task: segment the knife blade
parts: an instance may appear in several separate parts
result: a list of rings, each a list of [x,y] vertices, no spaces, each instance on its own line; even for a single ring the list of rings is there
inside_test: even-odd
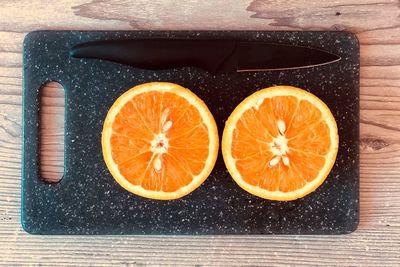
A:
[[[333,63],[339,61],[340,57],[332,53],[319,49],[285,44],[231,40],[198,40],[176,39],[130,39],[126,40],[104,40],[81,43],[71,48],[70,56],[74,58],[101,59],[131,66],[138,68],[152,70],[159,70],[186,67],[197,67],[215,74],[227,72],[260,71],[280,70],[313,67]]]

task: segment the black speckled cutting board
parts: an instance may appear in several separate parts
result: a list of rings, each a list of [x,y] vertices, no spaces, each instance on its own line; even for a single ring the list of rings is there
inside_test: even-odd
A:
[[[22,206],[21,211],[22,225],[27,232],[37,234],[337,234],[350,233],[356,229],[359,218],[359,45],[355,35],[345,32],[193,32],[164,32],[136,31],[122,32],[40,31],[28,34],[24,41],[23,138]],[[177,83],[190,89],[205,101],[217,121],[220,137],[226,119],[238,103],[258,89],[280,84],[296,86],[314,93],[328,105],[337,120],[340,140],[338,157],[329,177],[315,192],[299,200],[288,202],[268,201],[251,195],[238,187],[227,172],[220,154],[213,172],[200,188],[182,199],[170,201],[157,201],[141,198],[126,191],[115,182],[103,162],[100,139],[103,121],[110,106],[124,91],[136,85],[151,81],[167,81]],[[215,75],[191,67],[158,71],[148,71],[105,61],[69,58],[69,49],[79,42],[108,39],[145,38],[148,37],[181,37],[195,39],[236,39],[283,43],[321,48],[341,56],[340,62],[317,67],[284,71],[235,73]],[[41,85],[50,80],[60,82],[65,88],[66,103],[65,142],[65,171],[63,179],[57,184],[46,184],[39,178],[39,133],[38,98]]]

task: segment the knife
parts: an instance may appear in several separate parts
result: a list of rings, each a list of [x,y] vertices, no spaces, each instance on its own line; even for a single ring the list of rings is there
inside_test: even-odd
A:
[[[186,67],[197,67],[215,74],[229,72],[261,71],[280,70],[303,68],[319,66],[336,62],[340,60],[339,56],[320,49],[284,44],[250,41],[228,40],[198,40],[176,39],[130,39],[126,40],[104,40],[81,43],[73,47],[70,51],[70,56],[74,58],[101,59],[131,66],[142,69],[157,70]]]

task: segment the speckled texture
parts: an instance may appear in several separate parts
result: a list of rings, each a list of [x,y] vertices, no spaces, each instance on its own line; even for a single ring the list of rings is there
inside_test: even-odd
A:
[[[22,204],[21,217],[23,227],[28,232],[38,234],[293,234],[339,234],[353,232],[358,225],[359,213],[359,46],[355,35],[344,32],[85,32],[71,31],[51,32],[41,31],[28,34],[24,43],[24,83]],[[299,200],[288,202],[271,202],[251,195],[238,187],[227,172],[220,154],[213,172],[200,188],[182,199],[171,201],[155,201],[141,198],[126,191],[114,181],[103,162],[100,141],[103,121],[109,108],[118,96],[132,86],[149,81],[170,81],[189,88],[205,101],[216,119],[221,137],[224,122],[236,105],[247,96],[258,89],[280,84],[291,85],[306,89],[321,98],[331,109],[338,123],[340,143],[336,164],[324,184],[315,192]],[[177,36],[191,38],[234,38],[294,44],[323,48],[343,57],[338,63],[318,67],[286,71],[239,73],[212,75],[194,68],[186,68],[161,71],[147,71],[99,60],[69,59],[69,48],[82,41],[105,39],[144,38],[149,36],[166,37]],[[65,175],[60,183],[53,185],[45,184],[39,179],[38,156],[38,92],[42,84],[51,79],[60,82],[66,89]]]

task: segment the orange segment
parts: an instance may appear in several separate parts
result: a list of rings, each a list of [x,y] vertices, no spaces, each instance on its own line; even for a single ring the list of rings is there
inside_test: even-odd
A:
[[[271,136],[275,136],[279,133],[278,132],[275,125],[276,121],[272,104],[272,100],[269,98],[265,98],[267,99],[261,99],[256,102],[256,106],[252,108],[255,113],[257,120],[259,120],[267,131],[267,133],[271,134]],[[269,116],[265,116],[265,114],[269,114]]]
[[[156,199],[176,199],[188,194],[197,188],[209,175],[215,163],[218,152],[218,136],[216,124],[206,105],[195,95],[187,89],[175,84],[162,82],[142,84],[129,90],[117,99],[109,111],[104,123],[102,135],[102,146],[104,160],[112,175],[118,183],[128,191],[141,196]]]
[[[132,112],[135,112],[140,119],[141,122],[140,127],[148,130],[152,133],[157,132],[160,130],[161,121],[160,123],[160,115],[162,106],[163,96],[162,92],[156,92],[145,92],[138,95],[131,99],[130,103],[127,103],[129,106],[131,102],[133,106],[133,110],[129,110]],[[129,113],[125,113],[125,115],[129,116]]]
[[[239,170],[242,175],[243,180],[252,185],[258,186],[262,180],[258,178],[261,177],[265,174],[266,165],[264,161],[265,158],[270,158],[273,154],[265,150],[265,152],[261,151],[251,156],[237,159],[236,162],[237,169]]]
[[[329,152],[331,145],[330,135],[330,131],[329,127],[325,121],[321,121],[314,124],[309,125],[309,127],[301,131],[296,135],[289,139],[288,142],[289,147],[309,153],[313,153],[321,155],[325,155]]]
[[[269,168],[267,164],[265,164],[264,172],[260,178],[259,177],[260,182],[257,187],[263,188],[266,190],[271,191],[275,191],[279,189],[280,182],[281,168],[278,164],[278,168],[268,169]]]
[[[170,156],[176,159],[180,159],[180,163],[185,169],[189,173],[192,175],[197,175],[201,172],[204,167],[208,154],[208,150],[205,148],[190,149],[180,148],[175,148],[171,147],[170,150]]]
[[[286,125],[291,125],[292,119],[294,115],[298,108],[300,109],[301,105],[296,97],[292,96],[275,96],[270,99],[273,113],[274,113],[274,119],[272,127],[276,129],[277,131],[276,122],[277,120],[281,120],[285,122]]]
[[[145,174],[149,164],[148,163],[151,159],[153,154],[148,151],[146,152],[142,153],[130,158],[125,161],[119,162],[117,166],[119,171],[121,175],[127,179],[131,184],[136,185],[141,185],[143,181],[143,178]],[[135,176],[130,174],[135,173]]]
[[[202,119],[200,115],[198,110],[194,107],[190,106],[186,108],[183,108],[183,110],[176,111],[172,109],[172,114],[169,116],[167,116],[167,120],[175,121],[175,125],[167,132],[167,136],[174,137],[186,133],[196,127],[200,126],[202,123]]]
[[[306,129],[321,120],[322,114],[320,110],[319,110],[307,100],[300,100],[300,102],[295,114],[293,114],[293,119],[292,119],[290,124],[287,124],[288,128],[286,133],[286,137],[290,138],[294,136],[300,132],[301,131]]]
[[[191,183],[193,179],[189,171],[183,167],[182,163],[177,159],[169,154],[164,156],[165,160],[165,166],[166,164],[165,173],[165,177],[164,182],[162,185],[162,190],[166,192],[172,192],[176,191],[185,186]]]
[[[131,101],[127,103],[116,116],[113,125],[112,123],[113,132],[116,134],[124,135],[134,138],[132,139],[140,138],[144,138],[150,140],[153,138],[151,130],[148,128],[143,126],[142,117],[139,113],[137,113],[132,102]]]
[[[144,152],[148,152],[148,143],[149,141],[141,139],[132,139],[132,137],[117,134],[113,134],[110,141],[111,143],[111,150],[112,156],[116,164],[120,164],[141,154]]]
[[[303,90],[288,86],[277,86],[261,90],[248,97],[241,103],[236,108],[227,120],[222,139],[222,150],[225,163],[234,180],[246,191],[266,199],[287,201],[302,197],[314,191],[327,177],[335,161],[338,149],[338,139],[336,123],[328,107],[317,97]]]

